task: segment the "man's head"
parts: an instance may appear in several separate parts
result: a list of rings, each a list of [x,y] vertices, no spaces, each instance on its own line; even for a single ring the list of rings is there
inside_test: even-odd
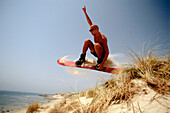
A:
[[[99,30],[99,27],[96,25],[94,24],[90,26],[90,30],[88,31],[93,31],[95,29]]]
[[[99,33],[99,27],[96,25],[94,24],[90,26],[90,30],[89,31],[93,34],[91,35],[95,35],[98,31]]]

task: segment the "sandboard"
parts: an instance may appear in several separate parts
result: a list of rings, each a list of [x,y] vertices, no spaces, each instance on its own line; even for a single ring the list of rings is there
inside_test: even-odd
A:
[[[57,60],[57,63],[60,65],[64,66],[75,67],[87,69],[96,70],[95,65],[88,62],[84,62],[87,64],[80,66],[76,66],[75,62],[73,61],[68,61],[64,59],[61,59]],[[109,73],[116,74],[122,69],[120,68],[106,67],[105,66],[103,70],[100,70],[100,71]],[[99,71],[98,69],[97,71]]]

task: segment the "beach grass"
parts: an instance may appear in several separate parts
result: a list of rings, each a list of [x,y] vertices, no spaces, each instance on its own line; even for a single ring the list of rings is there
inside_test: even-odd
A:
[[[135,83],[135,79],[136,80],[140,79],[142,82],[146,83],[147,86],[151,88],[158,93],[164,95],[169,95],[170,93],[170,63],[168,57],[170,55],[163,54],[163,52],[158,52],[159,46],[157,46],[151,49],[147,49],[149,48],[149,46],[137,53],[131,49],[130,48],[128,53],[130,61],[130,62],[124,65],[124,66],[121,71],[117,77],[109,80],[103,85],[98,88],[94,89],[97,92],[96,90],[100,90],[93,98],[93,99],[92,103],[88,106],[86,106],[84,111],[88,113],[89,112],[97,113],[98,112],[102,112],[106,110],[111,104],[118,104],[126,102],[126,103],[130,102],[134,95],[141,91],[141,87],[140,83]],[[142,88],[142,92],[147,93],[144,88],[143,90]]]
[[[135,94],[139,94],[139,92],[143,92],[141,93],[146,94],[148,93],[144,87],[145,86],[150,88],[156,92],[156,93],[155,97],[157,94],[166,95],[170,95],[170,63],[169,54],[167,51],[164,55],[159,49],[160,46],[157,46],[151,49],[148,48],[151,46],[144,46],[146,47],[138,52],[136,52],[130,48],[128,52],[127,51],[129,58],[129,62],[123,65],[121,70],[117,73],[117,77],[113,76],[102,85],[89,90],[80,92],[78,96],[75,100],[74,99],[70,102],[66,101],[67,100],[62,100],[55,105],[53,109],[50,110],[50,113],[65,113],[71,111],[74,113],[101,113],[107,111],[108,107],[112,105],[116,105],[124,103],[130,103],[133,98]],[[92,100],[89,104],[83,105],[80,100],[81,96],[83,96],[87,98],[85,99],[92,98]],[[131,104],[132,110],[134,113],[136,108],[134,106],[133,102]],[[139,102],[137,104],[139,112],[142,112]],[[28,109],[33,109],[34,107],[32,106]],[[39,106],[35,105],[33,106],[38,106],[34,108],[36,108]],[[77,99],[78,99],[78,101],[74,101]]]
[[[130,50],[131,52],[127,54],[129,54],[131,63],[126,64],[126,66],[129,68],[124,68],[123,71],[125,73],[127,73],[128,77],[129,75],[131,79],[138,78],[142,78],[148,85],[150,87],[159,93],[165,94],[170,92],[169,86],[170,72],[170,59],[168,59],[168,56],[170,56],[166,54],[162,54],[165,52],[158,51],[160,52],[156,51],[159,49],[159,46],[157,46],[150,50],[146,49],[146,50],[140,52],[140,54],[135,53],[131,48]]]
[[[26,113],[37,113],[39,108],[40,108],[39,104],[38,103],[34,103],[30,105],[29,105],[27,109]]]

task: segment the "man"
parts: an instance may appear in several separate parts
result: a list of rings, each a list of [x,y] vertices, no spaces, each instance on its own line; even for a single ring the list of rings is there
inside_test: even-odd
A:
[[[76,61],[76,65],[79,66],[81,66],[83,62],[85,62],[86,51],[89,49],[87,48],[89,48],[91,52],[94,56],[98,58],[96,68],[98,70],[102,70],[103,68],[103,66],[108,57],[109,53],[109,51],[107,43],[107,39],[104,35],[99,32],[99,27],[97,25],[93,24],[88,15],[86,12],[86,8],[85,5],[83,9],[82,7],[82,9],[86,17],[87,21],[90,26],[90,30],[89,30],[94,37],[94,43],[95,41],[94,45],[90,39],[85,40],[83,47],[82,54],[81,53],[80,57],[78,61]]]

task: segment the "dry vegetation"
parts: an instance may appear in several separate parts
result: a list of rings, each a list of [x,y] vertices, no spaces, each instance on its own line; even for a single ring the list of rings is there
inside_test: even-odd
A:
[[[37,102],[35,103],[34,103],[28,106],[26,113],[37,113],[42,112],[40,111],[48,108],[48,106],[44,107],[41,107]]]
[[[107,110],[109,106],[124,103],[129,103],[134,96],[134,95],[142,92],[143,94],[147,94],[147,92],[145,88],[141,88],[145,85],[148,86],[152,89],[159,94],[164,95],[170,95],[170,59],[169,59],[164,56],[163,57],[159,54],[154,53],[157,48],[157,47],[149,51],[148,48],[145,51],[138,54],[133,51],[134,50],[130,50],[129,55],[131,60],[130,63],[126,64],[125,67],[127,68],[123,68],[117,77],[113,79],[108,80],[106,83],[100,86],[93,89],[87,91],[83,91],[78,95],[78,99],[83,96],[86,96],[86,98],[90,98],[93,97],[93,99],[90,104],[84,105],[79,101],[75,101],[67,102],[66,100],[62,100],[62,101],[55,105],[54,109],[51,109],[50,113],[68,113],[66,112],[71,111],[74,113],[99,113],[103,112]],[[136,83],[136,79],[141,81],[141,83]],[[138,103],[139,111],[142,112],[140,106]],[[135,113],[134,108],[132,102],[132,108]],[[168,106],[167,109],[170,109]]]
[[[95,113],[99,113],[106,110],[112,104],[119,104],[124,102],[128,103],[133,98],[134,94],[136,94],[140,92],[147,94],[146,90],[141,88],[142,87],[139,83],[135,83],[135,79],[139,79],[147,85],[158,93],[164,95],[170,95],[170,59],[166,59],[166,56],[161,56],[161,54],[159,53],[154,53],[158,48],[156,47],[149,51],[147,47],[144,52],[143,50],[139,55],[132,50],[130,49],[129,55],[130,57],[131,63],[126,64],[122,71],[118,76],[116,79],[113,79],[109,80],[103,85],[98,88],[94,89],[95,95],[91,104],[88,106],[83,107],[83,112],[88,113],[90,112]]]
[[[37,113],[39,108],[40,108],[39,104],[37,103],[33,103],[31,106],[30,104],[26,112],[27,113]]]
[[[153,49],[149,51],[150,50],[145,51],[139,55],[132,50],[130,51],[132,52],[128,54],[131,56],[131,61],[132,63],[126,64],[130,67],[124,69],[123,72],[127,73],[128,76],[130,76],[130,79],[138,78],[142,78],[148,85],[149,86],[155,90],[159,93],[163,94],[167,94],[170,93],[170,83],[169,85],[170,79],[170,59],[166,58],[168,57],[164,55],[161,55],[161,52],[157,53],[153,53],[159,48],[157,47],[153,48]]]

